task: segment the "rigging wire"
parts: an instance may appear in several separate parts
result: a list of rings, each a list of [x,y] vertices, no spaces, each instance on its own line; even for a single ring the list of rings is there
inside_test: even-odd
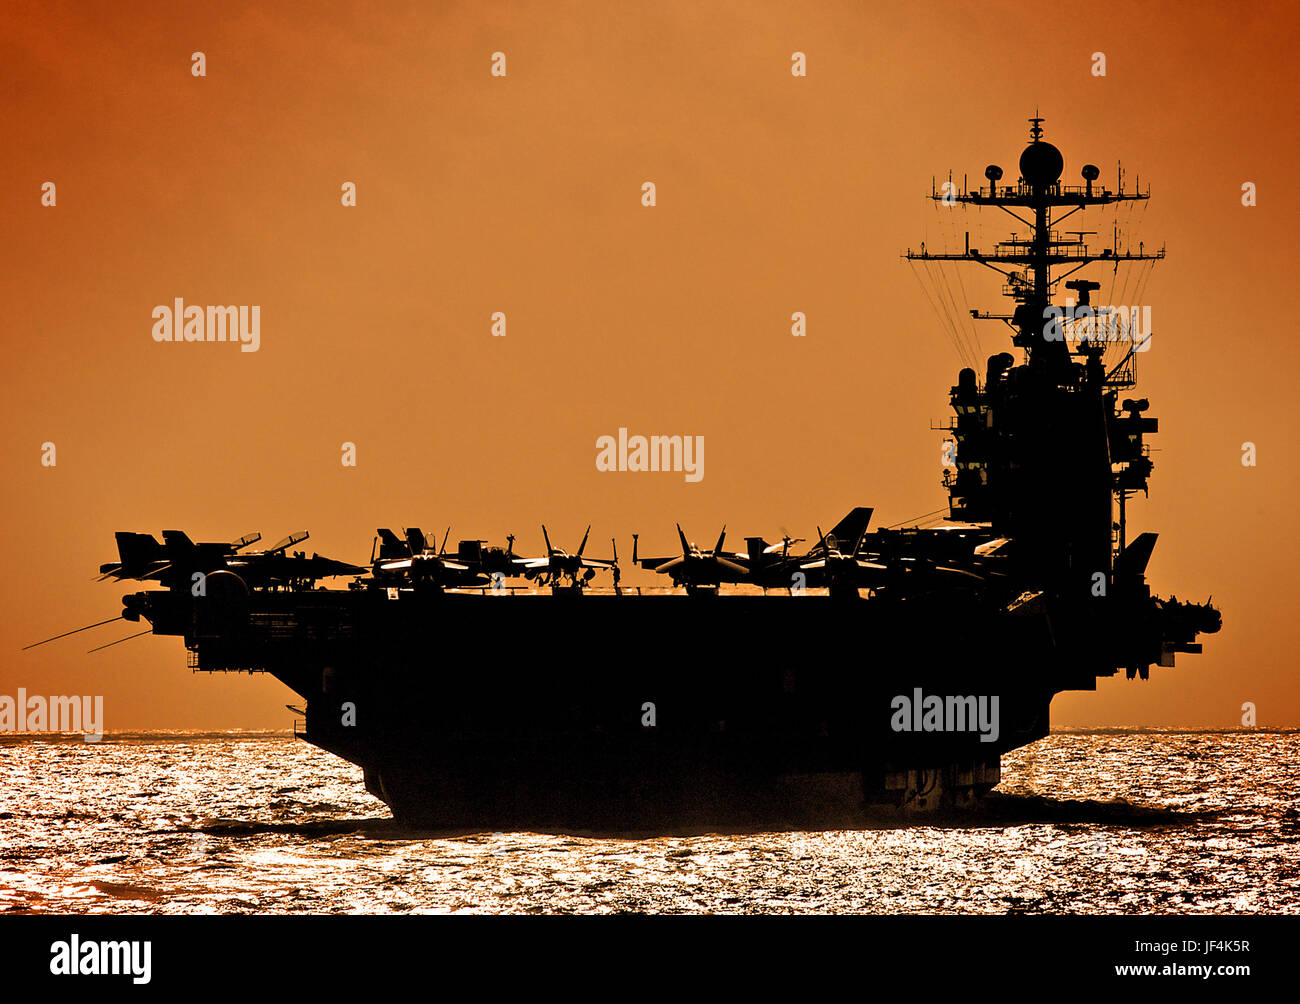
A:
[[[966,347],[971,366],[975,367],[978,360],[978,350],[976,346],[976,338],[972,327],[973,321],[970,315],[970,304],[965,292],[961,276],[962,264],[953,262],[950,270],[951,274],[945,275],[949,294],[957,315],[955,319],[962,334],[963,342]],[[952,286],[955,277],[957,289],[961,291],[960,301]]]
[[[968,320],[971,332],[972,347],[977,361],[984,358],[984,352],[978,330],[978,325],[975,319],[967,309],[965,316]],[[957,276],[963,299],[963,303],[969,306],[970,301],[962,279],[960,269],[957,269]]]
[[[955,307],[950,302],[951,298],[945,288],[946,284],[946,277],[944,273],[944,263],[940,262],[933,263],[932,276],[936,291],[944,310],[946,319],[959,346],[959,352],[963,361],[967,358],[964,344],[955,321]]]
[[[951,311],[949,318],[954,334],[961,348],[961,355],[964,365],[973,365],[973,351],[965,332],[965,324],[960,319],[960,309],[952,292],[951,282],[948,275],[948,262],[935,262],[938,267],[936,271],[938,277],[936,287],[945,303],[945,309],[951,304]],[[951,247],[955,239],[956,225],[951,215],[940,218],[941,229],[945,231],[944,236],[946,246]],[[936,214],[940,212],[937,202],[934,206]],[[942,280],[942,287],[939,286],[938,278]],[[951,209],[945,211],[951,213]]]
[[[909,259],[908,264],[941,326],[952,343],[954,349],[961,357],[961,348],[953,336],[944,316],[926,284],[922,276],[922,270],[917,268],[915,261]]]
[[[932,294],[938,315],[959,358],[964,361],[963,349],[946,301],[941,291],[937,277],[938,262],[924,260],[924,280],[927,284],[927,292]],[[932,203],[936,226],[940,221],[938,215],[938,203]],[[944,235],[940,234],[940,244],[945,243]]]
[[[893,529],[908,525],[915,525],[921,521],[936,518],[943,518],[943,515],[949,512],[949,506],[944,507],[913,517],[885,527],[883,529]]]
[[[952,285],[949,275],[949,262],[941,262],[941,274],[948,301],[952,308],[952,315],[954,326],[965,352],[965,357],[969,363],[973,361],[973,349],[965,332],[965,325],[961,320],[961,309],[958,305],[952,290]],[[956,270],[956,265],[952,264],[953,269]]]

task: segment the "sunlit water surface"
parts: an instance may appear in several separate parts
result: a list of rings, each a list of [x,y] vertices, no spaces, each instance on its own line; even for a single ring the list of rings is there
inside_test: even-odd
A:
[[[387,809],[364,791],[358,769],[289,736],[226,734],[111,734],[100,743],[5,737],[0,749],[0,911],[75,913],[707,912],[1144,913],[1300,913],[1300,732],[1147,732],[1060,733],[1004,758],[1001,792],[977,813],[923,822],[877,818],[856,828],[821,831],[638,837],[523,832],[435,834],[401,831],[389,821]]]

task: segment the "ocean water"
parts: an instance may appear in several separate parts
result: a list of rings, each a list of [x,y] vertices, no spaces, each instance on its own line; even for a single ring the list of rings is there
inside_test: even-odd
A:
[[[100,743],[7,736],[0,745],[0,913],[478,913],[734,912],[1300,914],[1300,731],[1164,732],[1122,731],[1059,733],[1003,759],[1003,783],[980,810],[923,821],[874,816],[849,829],[637,837],[562,833],[421,833],[399,830],[362,786],[359,769],[289,736],[227,733],[110,734]]]

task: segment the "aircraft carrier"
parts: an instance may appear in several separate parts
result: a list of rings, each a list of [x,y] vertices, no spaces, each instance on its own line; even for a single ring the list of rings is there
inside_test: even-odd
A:
[[[959,372],[951,390],[945,516],[941,525],[870,529],[871,509],[861,505],[808,540],[745,538],[745,547],[727,551],[725,532],[709,550],[676,532],[680,546],[647,558],[634,537],[631,560],[662,575],[659,588],[624,587],[615,545],[607,558],[555,547],[544,528],[545,553],[534,557],[480,540],[430,540],[419,529],[379,530],[365,567],[291,551],[305,533],[258,552],[255,534],[230,543],[195,543],[183,532],[118,533],[119,560],[100,567],[105,578],[140,580],[151,587],[125,596],[123,616],[184,640],[191,669],[212,672],[269,672],[299,695],[300,737],[363,768],[366,787],[404,823],[435,828],[546,826],[634,827],[770,819],[840,803],[851,809],[882,803],[913,811],[968,804],[1000,782],[1000,755],[1046,736],[1052,696],[1122,672],[1132,679],[1201,649],[1196,637],[1221,626],[1214,607],[1153,596],[1144,577],[1157,535],[1128,535],[1126,500],[1146,488],[1153,468],[1146,437],[1158,430],[1145,400],[1127,397],[1150,339],[1134,312],[1090,302],[1100,285],[1075,273],[1157,261],[1165,252],[1126,248],[1118,231],[1102,247],[1058,226],[1075,213],[1147,199],[1149,193],[1102,186],[1098,168],[1084,164],[1078,186],[1062,183],[1064,159],[1034,117],[1013,185],[991,164],[983,187],[946,185],[930,194],[941,210],[990,208],[1014,217],[1022,229],[987,248],[907,251],[909,262],[974,264],[1002,273],[1011,313],[977,315],[1010,328],[1007,349]]]

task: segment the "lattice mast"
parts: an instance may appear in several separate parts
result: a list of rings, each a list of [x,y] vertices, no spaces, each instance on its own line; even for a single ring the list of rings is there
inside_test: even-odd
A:
[[[950,179],[943,191],[932,190],[931,199],[947,205],[996,206],[1029,229],[1030,237],[1009,236],[988,253],[968,246],[961,252],[906,251],[908,260],[974,262],[1002,274],[1008,282],[1004,293],[1018,304],[1012,316],[973,313],[975,317],[1005,320],[1015,329],[1013,344],[1026,350],[1027,360],[1059,365],[1069,354],[1064,340],[1044,341],[1044,310],[1050,305],[1061,282],[1089,264],[1100,262],[1113,265],[1164,259],[1165,249],[1150,253],[1119,248],[1121,234],[1114,230],[1112,246],[1095,250],[1083,239],[1090,231],[1071,231],[1066,239],[1054,227],[1085,208],[1150,199],[1149,191],[1124,192],[1122,179],[1116,191],[1094,186],[1101,174],[1095,165],[1085,164],[1081,172],[1085,185],[1068,187],[1059,183],[1064,164],[1060,150],[1043,140],[1043,117],[1030,118],[1030,143],[1019,158],[1020,178],[1014,186],[998,186],[1004,171],[993,163],[984,170],[989,186],[956,192]],[[1090,293],[1100,287],[1096,282],[1066,282],[1066,287],[1078,293],[1077,307],[1090,306]],[[1076,355],[1100,355],[1098,343],[1081,343]],[[1014,210],[1031,211],[1033,219],[1027,219]],[[1072,266],[1053,277],[1052,268]],[[1061,208],[1069,208],[1063,215],[1055,215]]]

